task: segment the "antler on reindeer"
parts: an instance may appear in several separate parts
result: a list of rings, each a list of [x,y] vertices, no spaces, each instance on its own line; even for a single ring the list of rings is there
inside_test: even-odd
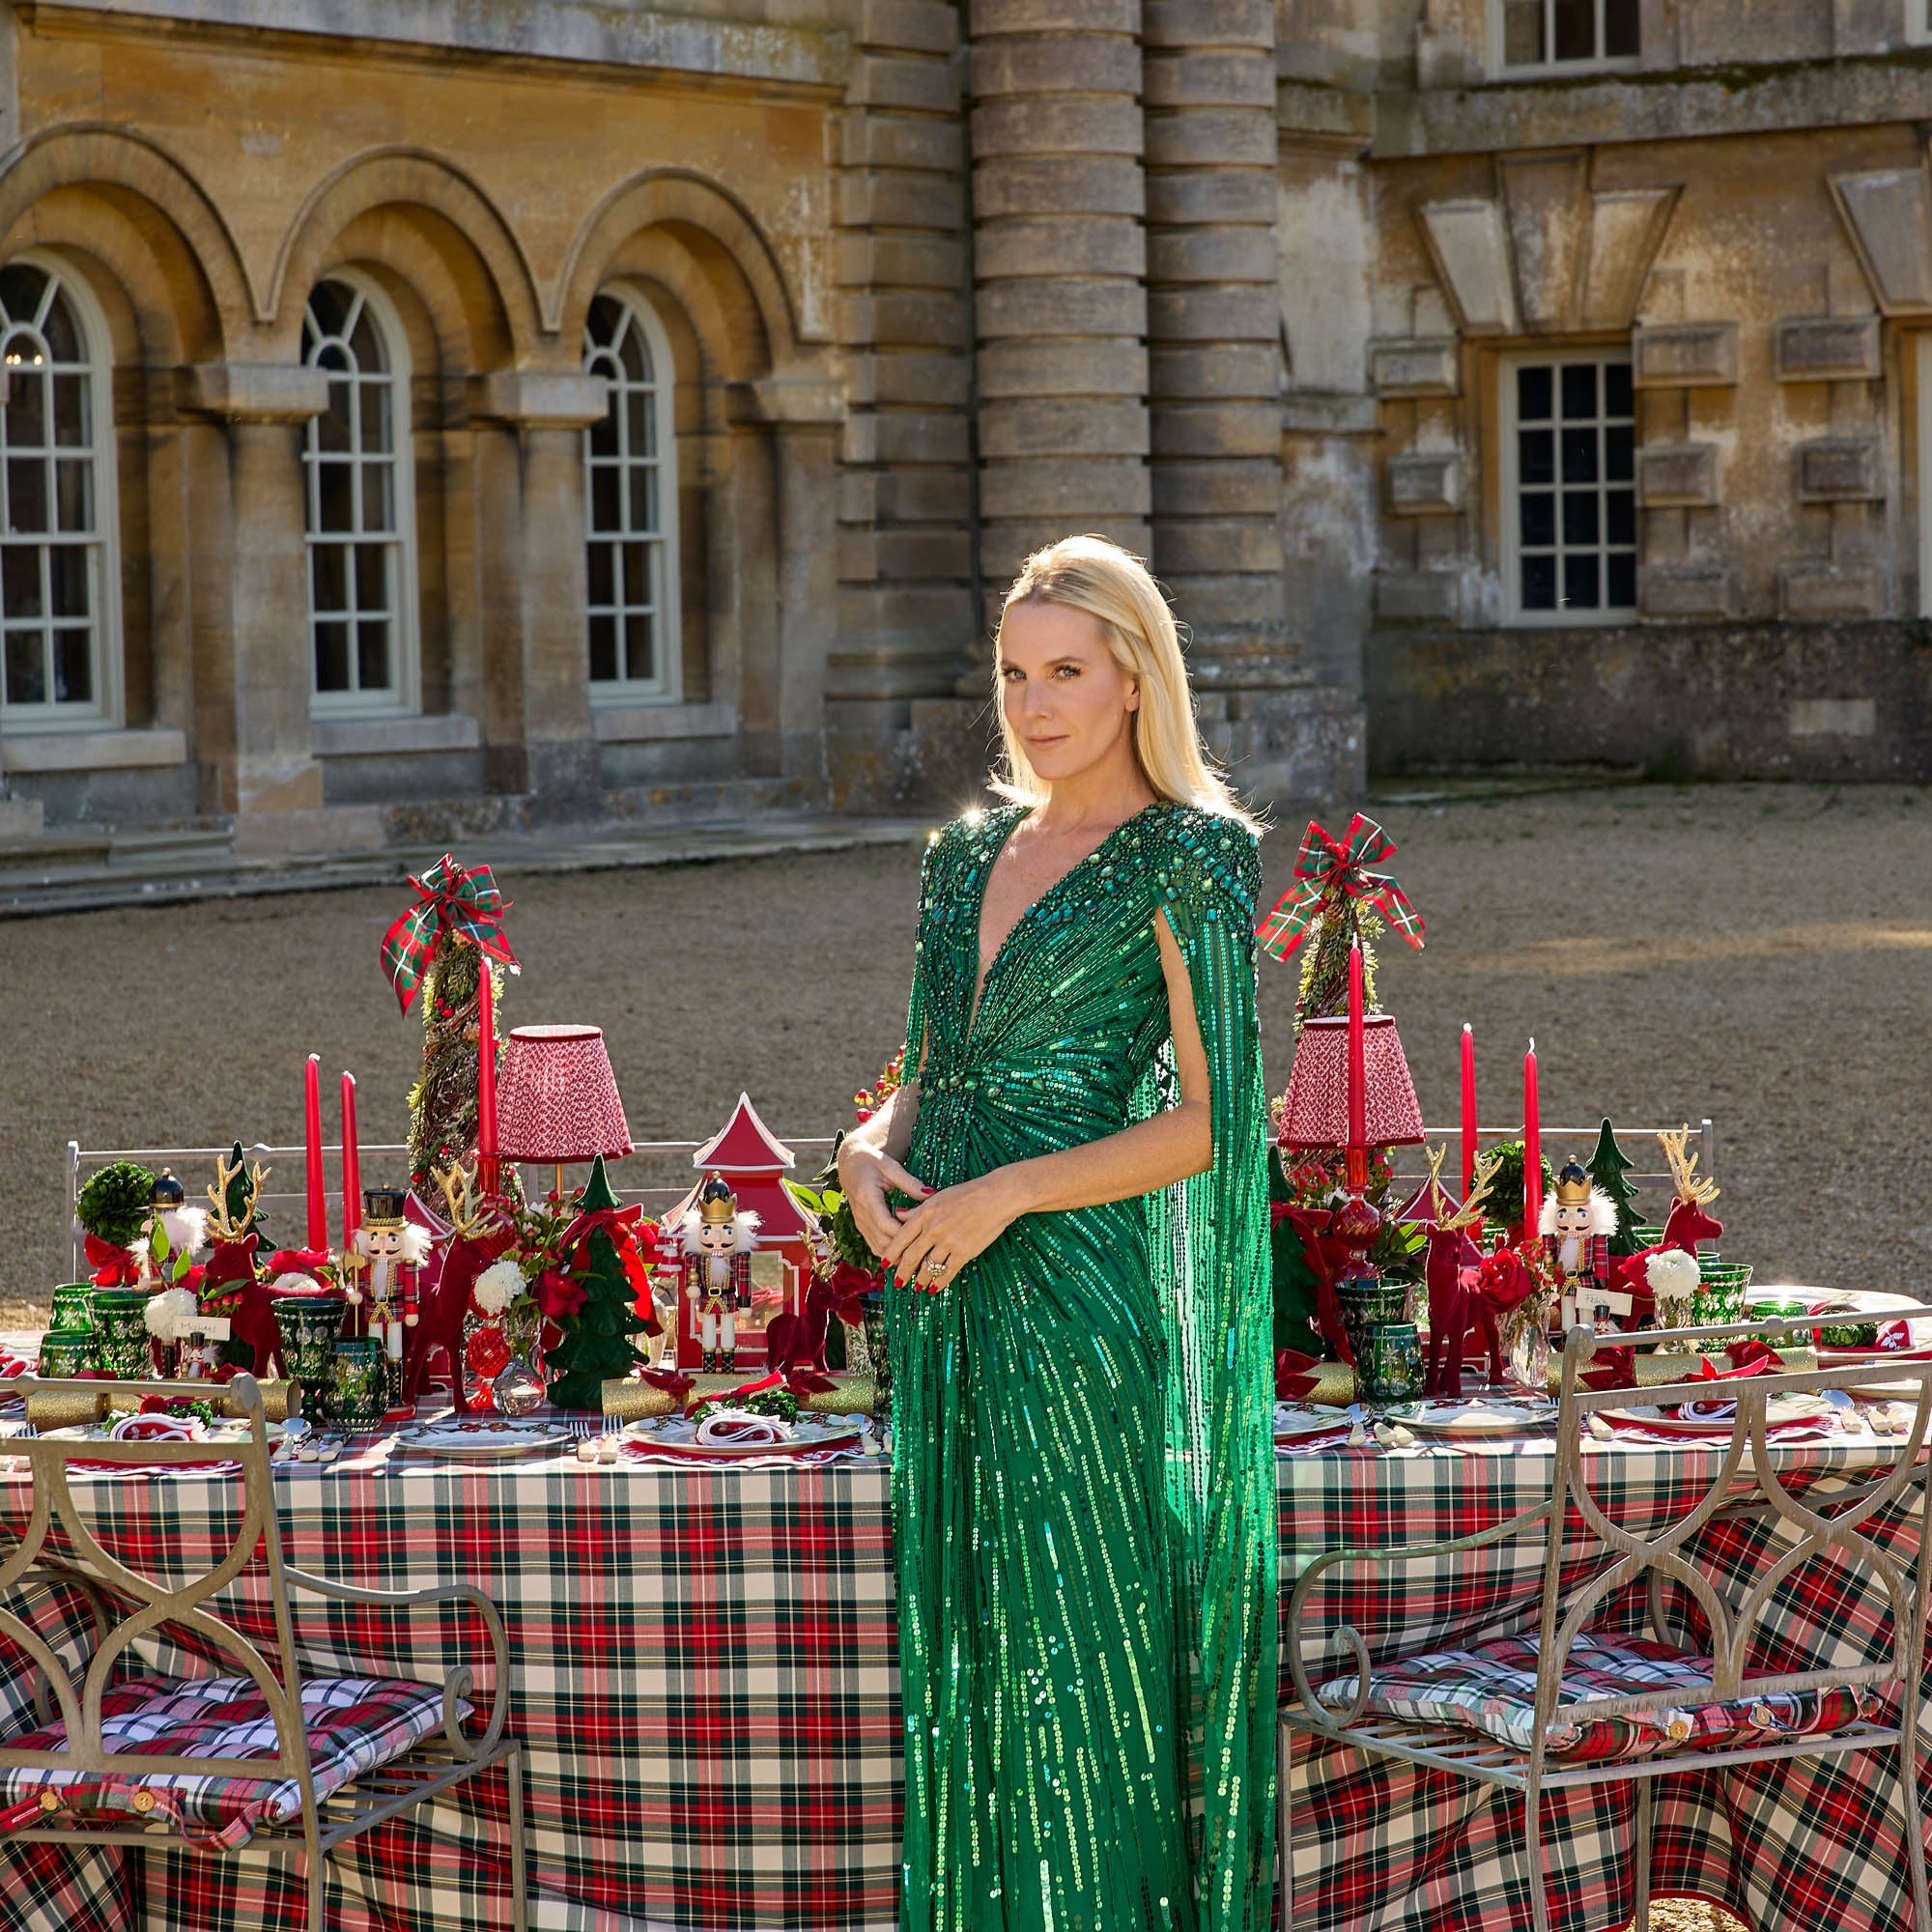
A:
[[[1449,1231],[1480,1224],[1488,1210],[1488,1195],[1501,1169],[1502,1157],[1498,1151],[1487,1156],[1478,1155],[1469,1195],[1460,1211],[1450,1219],[1437,1221],[1438,1228]],[[1436,1185],[1436,1179],[1446,1149],[1446,1142],[1442,1151],[1432,1156],[1432,1186]]]
[[[208,1226],[218,1239],[229,1242],[241,1240],[251,1227],[266,1179],[273,1171],[257,1162],[249,1172],[243,1208],[239,1219],[231,1217],[228,1210],[229,1188],[242,1172],[243,1163],[239,1159],[232,1162],[225,1156],[217,1156],[217,1179],[205,1190],[213,1206]]]
[[[1687,1152],[1690,1130],[1688,1123],[1674,1133],[1665,1131],[1658,1135],[1672,1176],[1677,1199],[1700,1208],[1718,1198],[1719,1188],[1713,1180],[1695,1176],[1698,1155]]]
[[[456,1238],[466,1240],[473,1238],[483,1231],[486,1219],[483,1213],[472,1208],[474,1175],[458,1161],[452,1161],[448,1169],[433,1170],[431,1178],[443,1200]]]

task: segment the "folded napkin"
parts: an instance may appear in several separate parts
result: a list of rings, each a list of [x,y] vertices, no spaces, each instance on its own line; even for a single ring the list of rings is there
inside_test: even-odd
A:
[[[694,1440],[700,1446],[727,1445],[736,1446],[772,1446],[790,1441],[794,1435],[791,1425],[778,1418],[754,1413],[745,1409],[722,1407],[712,1411],[697,1425]]]
[[[199,1432],[188,1418],[151,1412],[124,1415],[108,1430],[108,1439],[121,1441],[178,1442],[197,1439]]]

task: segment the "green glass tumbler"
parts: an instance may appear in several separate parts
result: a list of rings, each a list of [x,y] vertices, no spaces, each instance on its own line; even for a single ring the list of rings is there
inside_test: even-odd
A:
[[[373,1338],[339,1338],[333,1343],[332,1371],[327,1401],[327,1417],[333,1428],[353,1434],[381,1428],[388,1408],[387,1365],[382,1343]]]
[[[90,1293],[90,1319],[97,1349],[99,1373],[115,1379],[140,1379],[152,1375],[153,1350],[145,1317],[150,1292],[139,1289],[95,1289]]]
[[[42,1338],[38,1372],[42,1378],[71,1378],[95,1373],[97,1366],[97,1346],[93,1330],[87,1326],[49,1329]]]

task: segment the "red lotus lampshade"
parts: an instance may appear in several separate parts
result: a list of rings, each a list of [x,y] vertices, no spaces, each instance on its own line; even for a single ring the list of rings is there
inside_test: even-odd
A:
[[[498,1157],[512,1161],[581,1162],[630,1154],[634,1145],[600,1027],[553,1025],[519,1027],[510,1033],[498,1084],[497,1099]]]
[[[1282,1110],[1279,1137],[1283,1145],[1298,1148],[1346,1148],[1348,1141],[1348,1019],[1341,1015],[1308,1020],[1303,1024]],[[1392,1014],[1366,1014],[1363,1037],[1366,1083],[1366,1141],[1371,1148],[1419,1144],[1426,1139],[1420,1109]]]

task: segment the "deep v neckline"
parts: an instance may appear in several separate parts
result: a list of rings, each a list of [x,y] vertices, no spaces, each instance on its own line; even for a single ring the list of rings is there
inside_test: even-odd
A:
[[[1089,852],[1039,892],[1020,913],[1002,939],[991,959],[981,968],[985,900],[992,873],[1018,828],[1032,816],[1037,808],[1028,806],[1012,820],[992,850],[980,873],[973,927],[973,963],[977,973],[966,1037],[970,1039],[984,1007],[987,990],[1012,944],[1041,907],[1087,867],[1106,851],[1121,835],[1165,802],[1157,798],[1121,821]]]

